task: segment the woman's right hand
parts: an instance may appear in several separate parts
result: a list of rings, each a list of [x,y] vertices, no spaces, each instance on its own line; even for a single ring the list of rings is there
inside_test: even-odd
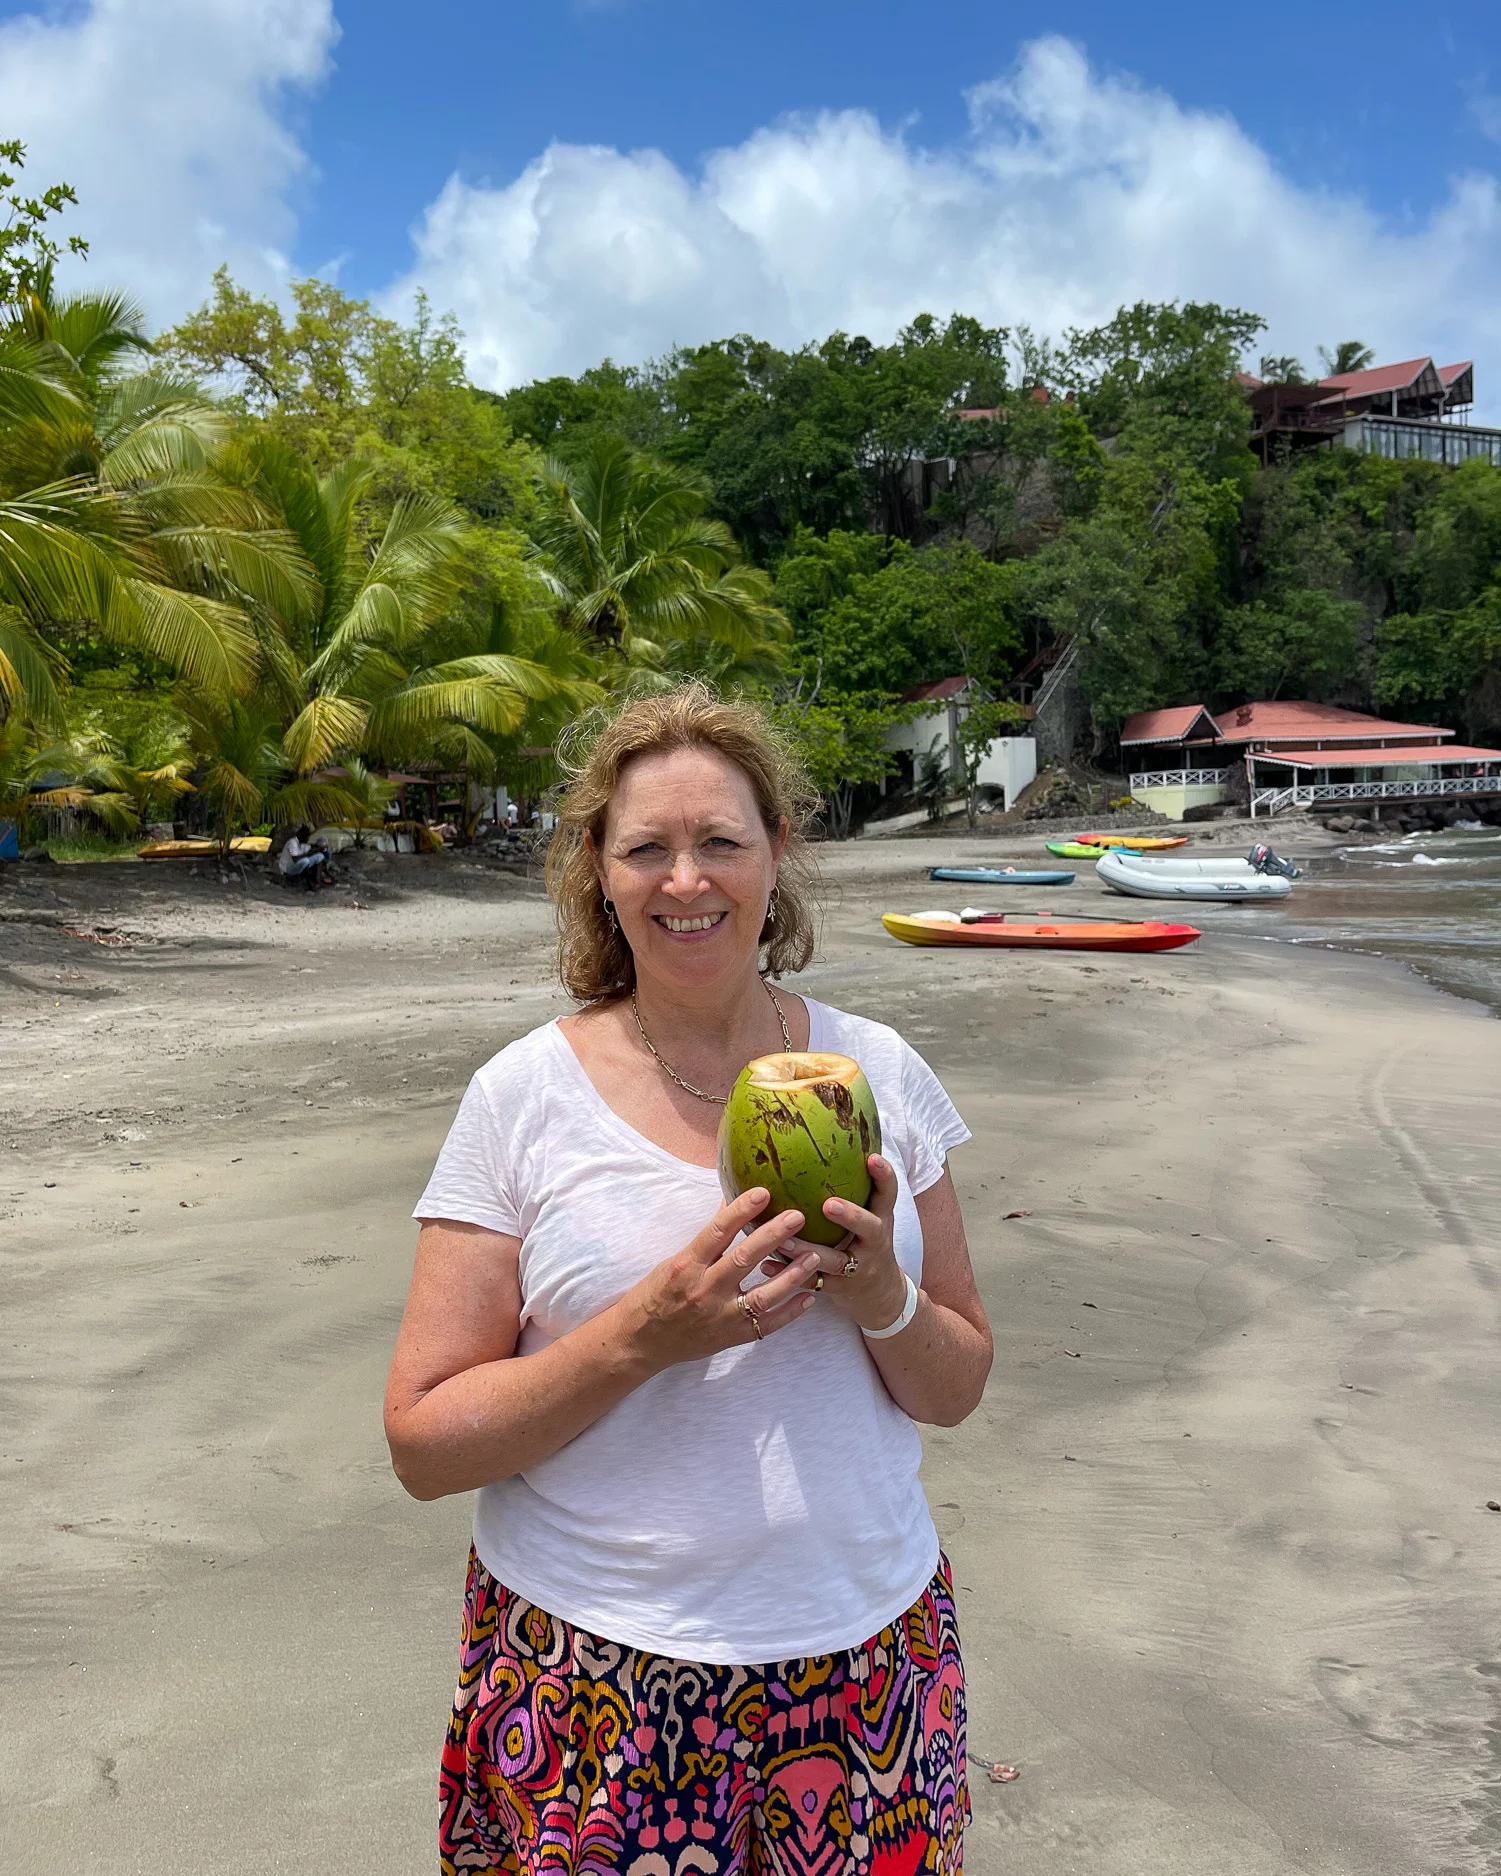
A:
[[[800,1255],[772,1278],[746,1294],[746,1308],[740,1305],[742,1280],[773,1254],[781,1253],[805,1223],[802,1212],[785,1211],[742,1238],[738,1237],[767,1204],[770,1196],[765,1188],[752,1188],[724,1206],[686,1248],[665,1260],[622,1298],[619,1306],[631,1341],[653,1372],[769,1336],[802,1314],[815,1298],[807,1286],[818,1270],[817,1253]]]

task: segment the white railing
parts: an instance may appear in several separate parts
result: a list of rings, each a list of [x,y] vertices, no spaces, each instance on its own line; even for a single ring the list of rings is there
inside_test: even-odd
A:
[[[1192,768],[1134,773],[1129,778],[1130,789],[1134,793],[1138,788],[1190,786],[1216,786],[1224,783],[1229,770]]]
[[[1305,807],[1321,801],[1343,801],[1446,797],[1460,795],[1501,794],[1501,773],[1477,776],[1437,777],[1406,781],[1309,784],[1296,783],[1282,789],[1255,789],[1251,798],[1251,817],[1255,818],[1259,810],[1273,815],[1289,805]]]

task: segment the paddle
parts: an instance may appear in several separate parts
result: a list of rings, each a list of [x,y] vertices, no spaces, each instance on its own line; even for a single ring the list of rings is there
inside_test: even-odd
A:
[[[991,914],[986,920],[961,920],[962,923],[999,922],[1017,923],[1030,921],[1067,924],[1082,922],[1099,922],[1115,924],[1169,923],[1180,922],[1158,918],[1142,920],[1112,915],[1091,915],[1070,911],[1063,913],[1038,911]]]

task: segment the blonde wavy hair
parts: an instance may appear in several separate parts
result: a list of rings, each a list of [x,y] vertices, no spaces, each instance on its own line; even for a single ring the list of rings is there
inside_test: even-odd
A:
[[[763,974],[775,976],[805,968],[813,952],[817,880],[804,833],[818,805],[818,795],[788,743],[756,706],[722,700],[698,681],[587,714],[567,733],[557,752],[565,783],[546,863],[546,883],[557,913],[559,978],[570,996],[585,1005],[605,1004],[629,995],[636,981],[632,952],[607,908],[585,834],[602,846],[609,805],[627,765],[640,757],[694,748],[714,751],[738,767],[750,783],[767,833],[774,836],[785,818],[789,837],[778,867],[774,903],[760,936]]]

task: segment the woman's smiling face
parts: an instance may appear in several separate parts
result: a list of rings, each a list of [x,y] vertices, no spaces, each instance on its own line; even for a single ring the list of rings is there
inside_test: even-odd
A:
[[[624,769],[609,805],[602,842],[589,841],[606,899],[611,901],[642,978],[656,977],[686,987],[734,977],[757,966],[760,937],[786,836],[786,826],[768,835],[748,777],[735,764],[711,749],[691,748],[637,758]]]

